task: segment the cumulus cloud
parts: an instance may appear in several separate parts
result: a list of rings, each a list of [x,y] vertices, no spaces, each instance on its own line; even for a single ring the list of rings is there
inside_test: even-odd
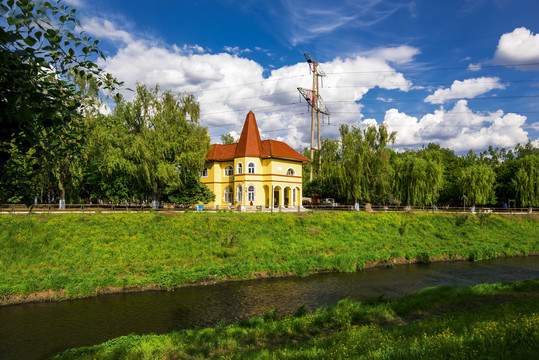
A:
[[[193,93],[201,107],[201,123],[208,128],[213,143],[220,142],[220,135],[226,133],[239,134],[246,115],[251,109],[255,112],[262,139],[281,139],[297,150],[310,144],[310,112],[304,99],[300,97],[296,87],[311,88],[312,80],[308,66],[302,59],[295,64],[273,69],[269,71],[256,62],[245,57],[225,52],[213,53],[197,45],[167,45],[139,38],[102,19],[92,19],[84,29],[94,35],[101,34],[119,44],[117,52],[104,60],[98,60],[98,65],[131,88],[138,82],[153,86],[158,83],[162,89],[169,89],[177,93]],[[452,110],[447,111],[443,107],[418,119],[396,109],[387,110],[384,120],[392,130],[398,130],[398,146],[411,146],[433,141],[457,150],[466,150],[471,147],[479,149],[483,144],[508,147],[527,142],[527,134],[521,127],[526,118],[516,114],[504,114],[500,111],[492,114],[475,113],[467,107],[466,101],[459,101]],[[363,106],[360,102],[367,93],[375,88],[405,92],[414,88],[412,82],[392,67],[390,63],[409,62],[418,51],[408,46],[388,49],[378,49],[372,53],[334,59],[320,64],[328,76],[324,78],[321,94],[330,111],[339,124],[352,124],[364,127],[376,125],[376,119],[365,119],[362,113]],[[429,100],[434,103],[451,98],[472,97],[493,89],[504,88],[497,78],[480,78],[456,82],[448,89],[441,89],[434,93]],[[324,126],[322,136],[334,138],[338,136],[338,126]],[[124,94],[128,99],[134,95],[125,89]],[[265,49],[252,48],[257,52]]]
[[[524,27],[515,28],[514,32],[503,34],[500,39],[495,53],[494,60],[495,62],[501,64],[528,64],[539,63],[539,34],[534,34],[529,30]],[[521,66],[520,69],[529,70],[538,68],[538,66]]]
[[[528,141],[528,133],[522,129],[527,117],[512,113],[505,114],[501,110],[491,113],[485,113],[474,112],[468,108],[467,100],[459,100],[451,110],[445,110],[443,107],[431,114],[427,114],[420,118],[410,116],[396,109],[391,109],[386,112],[384,122],[390,131],[397,131],[397,144],[402,147],[416,147],[431,142],[437,143],[444,147],[450,147],[459,153],[470,149],[479,150],[486,149],[489,145],[508,148],[513,147],[518,143],[524,143]]]
[[[152,85],[159,84],[161,88],[180,93],[185,92],[193,93],[201,105],[201,121],[208,128],[213,142],[218,142],[221,134],[233,131],[239,132],[248,111],[252,109],[257,117],[262,138],[282,138],[297,149],[310,143],[310,113],[306,103],[299,95],[297,87],[311,88],[313,82],[307,65],[303,60],[293,65],[273,69],[269,72],[256,62],[236,54],[207,52],[202,47],[168,46],[143,39],[139,40],[105,20],[93,19],[84,26],[86,32],[120,42],[119,51],[105,60],[99,60],[98,65],[125,83],[127,88],[134,88],[136,82]],[[404,47],[387,50],[379,49],[376,56],[355,56],[343,59],[338,58],[320,65],[330,76],[324,78],[321,94],[329,109],[338,113],[339,122],[359,124],[362,120],[360,101],[367,92],[376,87],[391,90],[409,91],[413,84],[389,65],[389,61],[406,61],[417,52],[411,48]],[[323,136],[333,137],[338,135],[338,126],[324,127]],[[127,99],[134,95],[128,91],[124,93]],[[233,53],[241,49],[227,48]]]
[[[495,89],[503,89],[506,87],[501,83],[499,78],[495,77],[483,77],[479,78],[467,79],[463,81],[456,80],[448,89],[437,89],[434,94],[428,96],[424,101],[435,104],[441,104],[449,100],[458,99],[471,99]]]

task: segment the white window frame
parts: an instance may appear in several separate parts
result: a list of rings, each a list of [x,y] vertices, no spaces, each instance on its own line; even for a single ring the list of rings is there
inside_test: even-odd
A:
[[[292,168],[288,168],[286,174],[288,176],[295,176],[296,173],[294,169]]]
[[[242,203],[243,201],[243,190],[242,185],[238,185],[236,188],[236,202],[238,203]]]
[[[241,175],[239,174],[243,174],[243,164],[240,162],[238,162],[236,166],[236,174]]]
[[[253,185],[249,185],[247,188],[247,201],[250,202],[255,202],[256,200],[256,187]],[[252,192],[251,190],[252,187]]]
[[[249,174],[255,174],[256,172],[256,164],[253,162],[249,162],[247,172]]]
[[[233,189],[231,186],[227,186],[224,191],[223,194],[223,202],[226,203],[233,203],[234,198]],[[228,192],[226,191],[229,190]]]
[[[234,167],[231,165],[227,165],[226,167],[225,165],[224,172],[224,176],[226,177],[230,177],[234,175]],[[229,170],[229,174],[227,174],[227,170]]]
[[[207,167],[204,167],[204,169],[201,173],[200,171],[200,177],[203,178],[207,178],[208,176],[209,171]]]

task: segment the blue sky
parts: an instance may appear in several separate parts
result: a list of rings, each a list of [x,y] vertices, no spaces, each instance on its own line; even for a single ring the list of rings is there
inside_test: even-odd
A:
[[[238,137],[247,112],[254,110],[262,137],[283,140],[297,149],[310,145],[310,112],[296,87],[312,87],[312,78],[303,54],[306,50],[319,62],[325,73],[321,95],[331,112],[330,123],[324,118],[321,133],[323,137],[337,137],[340,123],[365,127],[385,122],[391,130],[397,131],[397,148],[416,148],[433,141],[461,153],[470,150],[481,151],[489,146],[510,148],[530,140],[539,145],[539,2],[523,0],[388,1],[376,0],[355,1],[283,0],[278,1],[222,0],[169,1],[107,0],[68,0],[78,11],[85,31],[99,41],[108,59],[99,64],[131,88],[138,81],[152,86],[157,83],[164,89],[194,93],[201,105],[201,122],[207,127],[213,142],[218,142],[221,134],[230,132]]]

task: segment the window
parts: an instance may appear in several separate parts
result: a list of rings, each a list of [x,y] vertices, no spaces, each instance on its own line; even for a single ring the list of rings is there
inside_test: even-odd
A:
[[[242,174],[243,172],[243,167],[241,162],[240,161],[237,165],[237,172],[235,173],[239,174]]]
[[[236,191],[236,202],[241,203],[243,202],[243,190],[241,185],[238,185]]]
[[[286,175],[290,176],[294,176],[295,174],[295,172],[293,168],[289,168],[287,171]]]
[[[229,165],[225,167],[224,172],[224,176],[233,176],[233,167],[230,165]]]
[[[208,177],[208,169],[206,166],[203,171],[200,173],[200,177]]]
[[[233,190],[231,186],[227,186],[224,191],[223,202],[226,203],[233,203]]]
[[[255,172],[255,164],[252,162],[251,161],[248,165],[248,173],[250,174],[254,174]]]
[[[254,203],[255,199],[255,187],[251,185],[251,186],[248,187],[248,191],[247,196],[248,194],[248,199],[246,199],[250,202],[253,201]]]

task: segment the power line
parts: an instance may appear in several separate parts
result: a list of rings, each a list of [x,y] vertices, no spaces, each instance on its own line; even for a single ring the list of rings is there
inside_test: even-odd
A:
[[[210,115],[226,113],[234,112],[238,112],[252,110],[265,109],[278,107],[294,105],[300,104],[300,102],[292,102],[294,103],[289,103],[277,105],[273,105],[262,107],[258,107],[254,108],[252,107],[243,109],[225,110],[220,111],[211,113],[201,112],[200,115]]]
[[[421,99],[417,98],[415,99],[388,99],[387,101],[377,100],[340,100],[326,101],[329,103],[355,103],[359,104],[366,103],[390,103],[413,102],[425,102],[425,98]],[[504,99],[516,99],[535,98],[539,98],[539,95],[516,95],[514,96],[500,96],[478,97],[460,97],[445,99],[445,101],[454,100],[481,100]]]
[[[358,83],[360,84],[350,85],[326,86],[325,89],[357,88],[362,87],[380,87],[393,86],[396,84],[364,83]],[[245,100],[263,98],[291,94],[295,94],[295,91],[288,91],[286,92],[281,92],[270,94],[237,98],[226,99],[227,102]],[[512,80],[490,81],[485,81],[477,82],[466,84],[467,86],[488,84],[495,83],[520,83],[539,82],[539,79],[529,79],[525,80]],[[454,83],[431,83],[427,82],[425,83],[416,83],[412,86],[419,87],[436,86],[447,85],[451,85]],[[216,100],[209,102],[199,102],[200,105],[207,105],[219,103],[223,103],[223,100]],[[333,101],[327,101],[330,102],[335,102]]]
[[[416,68],[387,70],[371,71],[363,71],[328,73],[328,75],[336,75],[359,74],[389,73],[400,72],[427,72],[436,71],[459,70],[466,70],[470,67],[441,67],[437,68]],[[539,66],[539,61],[534,63],[512,64],[488,65],[481,65],[482,68],[491,68],[514,67]]]
[[[301,75],[293,75],[286,77],[279,78],[273,79],[266,79],[259,81],[255,82],[247,83],[232,85],[224,87],[208,89],[196,91],[192,91],[189,93],[195,94],[203,92],[214,91],[232,88],[245,86],[249,85],[253,85],[260,84],[272,81],[279,81],[294,78],[309,76],[307,74],[303,74]]]

